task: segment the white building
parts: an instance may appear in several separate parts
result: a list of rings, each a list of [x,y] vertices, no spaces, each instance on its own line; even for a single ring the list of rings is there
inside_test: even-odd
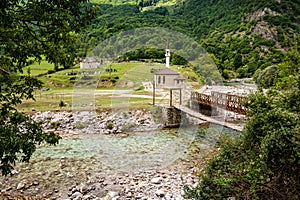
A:
[[[180,75],[178,72],[171,69],[170,68],[170,55],[171,57],[169,46],[169,42],[167,42],[166,51],[166,55],[165,53],[166,59],[166,67],[155,73],[154,74],[155,87],[158,88],[183,88],[185,84],[185,78],[180,76]]]
[[[92,57],[88,57],[84,59],[80,62],[80,69],[92,69],[99,68],[100,66],[100,62],[96,59]]]

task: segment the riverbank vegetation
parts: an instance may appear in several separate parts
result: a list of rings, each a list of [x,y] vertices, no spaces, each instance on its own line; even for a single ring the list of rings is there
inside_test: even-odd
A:
[[[72,5],[67,3],[64,4],[59,1],[43,2],[31,1],[1,1],[0,20],[0,39],[1,43],[0,48],[0,170],[3,175],[9,174],[17,161],[28,162],[36,148],[36,145],[43,143],[54,144],[58,143],[60,137],[52,132],[43,132],[41,125],[33,121],[30,117],[16,109],[16,106],[20,104],[25,99],[34,99],[33,95],[35,88],[42,88],[41,82],[29,74],[22,74],[23,68],[31,64],[35,61],[42,61],[42,54],[49,63],[53,63],[56,70],[59,65],[67,68],[73,63],[76,53],[73,48],[75,37],[83,26],[91,19],[92,11],[89,7],[83,5],[86,1],[82,0],[72,1]]]
[[[275,66],[262,72],[267,75],[256,79],[261,81],[258,86],[270,88],[267,92],[259,91],[249,97],[249,101],[246,104],[249,110],[247,114],[249,118],[241,137],[223,144],[220,153],[208,162],[205,172],[200,175],[200,181],[197,187],[192,189],[186,188],[188,199],[220,199],[233,197],[239,199],[298,199],[300,196],[300,172],[300,152],[300,78],[299,63],[293,66],[293,63],[289,62],[289,70],[277,69]],[[275,69],[278,76],[274,77]],[[282,74],[289,75],[283,77]]]

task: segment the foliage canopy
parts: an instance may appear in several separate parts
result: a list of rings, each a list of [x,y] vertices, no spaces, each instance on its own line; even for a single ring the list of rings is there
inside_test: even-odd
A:
[[[289,88],[284,90],[269,89],[265,94],[261,91],[250,96],[246,105],[249,109],[248,113],[249,119],[241,137],[223,145],[220,154],[217,155],[209,162],[205,172],[200,176],[201,180],[196,188],[191,189],[186,188],[187,195],[189,199],[225,199],[230,197],[234,197],[238,199],[299,199],[300,197],[300,130],[300,75],[299,73],[289,76]],[[278,83],[282,79],[275,79],[274,89]]]
[[[4,0],[0,2],[0,103],[0,171],[5,175],[11,172],[13,166],[17,160],[24,161],[28,161],[34,151],[37,145],[44,142],[52,144],[58,143],[60,137],[52,132],[44,133],[41,126],[26,115],[18,111],[15,107],[17,104],[21,103],[23,99],[34,99],[33,93],[34,89],[41,87],[41,83],[29,74],[18,75],[24,67],[35,61],[40,61],[43,55],[47,61],[56,65],[70,66],[74,61],[76,54],[73,45],[79,31],[93,15],[93,8],[87,4],[85,0],[60,1],[60,0],[43,1],[27,0],[29,1],[15,0]]]
[[[99,1],[95,0],[93,2],[100,3],[97,16],[90,26],[81,37],[84,42],[83,51],[88,51],[88,48],[92,48],[104,40],[118,33],[135,28],[148,27],[161,27],[168,28],[183,33],[199,42],[213,57],[215,62],[223,76],[227,78],[244,77],[251,77],[257,69],[262,70],[269,66],[278,64],[284,61],[288,50],[300,44],[299,34],[300,30],[299,15],[300,11],[299,0],[280,1],[238,0],[191,0],[187,1],[175,0],[176,4],[159,6],[167,1],[158,1],[156,6],[152,6],[157,1],[135,1],[125,1],[117,0],[110,4],[108,0]],[[233,71],[238,73],[227,73]],[[153,2],[149,4],[144,2]]]

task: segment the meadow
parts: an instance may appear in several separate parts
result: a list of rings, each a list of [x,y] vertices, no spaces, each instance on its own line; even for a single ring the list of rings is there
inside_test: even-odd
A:
[[[151,106],[153,102],[152,97],[152,91],[146,91],[142,85],[143,82],[152,82],[153,78],[153,69],[159,69],[164,68],[164,64],[158,63],[129,62],[111,63],[100,69],[101,73],[96,73],[98,70],[91,70],[88,75],[77,65],[69,69],[59,69],[58,71],[54,71],[54,65],[42,60],[40,63],[35,63],[23,69],[25,74],[30,71],[31,76],[36,76],[39,80],[43,82],[43,88],[35,91],[34,96],[36,100],[25,100],[17,108],[24,112],[51,110],[73,110],[73,94],[78,91],[79,86],[84,90],[92,91],[96,94],[87,98],[93,98],[93,105],[95,109],[110,108],[113,106],[126,106],[138,108],[142,108]],[[175,70],[181,73],[182,76],[189,77],[188,81],[200,80],[197,74],[194,73],[192,69],[181,66],[170,66]],[[130,92],[129,96],[118,97],[118,91],[126,91]]]

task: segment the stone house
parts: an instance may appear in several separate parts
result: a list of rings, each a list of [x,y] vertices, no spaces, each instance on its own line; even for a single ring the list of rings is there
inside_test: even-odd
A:
[[[154,72],[155,87],[159,89],[174,88],[180,88],[184,87],[185,79],[186,78],[181,77],[179,73],[167,67],[163,69],[162,69],[159,71],[155,73]]]
[[[80,69],[95,69],[100,67],[100,62],[96,59],[92,57],[88,57],[84,59],[80,62]]]

